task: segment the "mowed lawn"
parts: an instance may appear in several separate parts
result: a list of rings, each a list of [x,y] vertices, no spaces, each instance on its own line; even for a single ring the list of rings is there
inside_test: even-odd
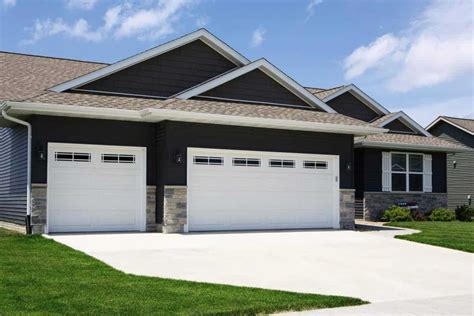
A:
[[[422,232],[409,235],[396,236],[396,238],[443,247],[474,253],[474,222],[461,222],[457,221],[449,222],[414,221],[412,222],[395,222],[387,223],[386,226],[391,226],[415,229],[419,230]]]
[[[144,314],[169,315],[174,314],[187,315],[194,314],[223,315],[230,314],[251,315],[259,313],[270,313],[280,311],[313,309],[364,304],[362,300],[354,298],[308,294],[301,294],[279,291],[191,282],[131,275],[120,272],[93,258],[41,236],[27,236],[14,233],[0,228],[0,315],[32,313],[39,314],[127,314],[131,315]]]

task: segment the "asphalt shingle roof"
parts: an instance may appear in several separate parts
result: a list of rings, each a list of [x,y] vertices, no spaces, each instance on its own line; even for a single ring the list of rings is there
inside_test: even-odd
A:
[[[321,100],[343,88],[347,86],[343,85],[342,85],[336,87],[324,89],[322,88],[315,88],[307,87],[306,89],[315,96]]]
[[[451,148],[454,150],[470,150],[469,148],[443,139],[438,137],[429,137],[416,135],[402,134],[387,133],[385,134],[370,135],[362,137],[356,137],[355,140],[356,143],[361,142],[366,142],[387,143],[387,147],[391,147],[389,145],[393,143],[400,144],[416,145],[438,147],[447,148]]]
[[[440,117],[448,121],[465,129],[469,131],[474,133],[474,119],[456,118],[454,117],[442,116]]]

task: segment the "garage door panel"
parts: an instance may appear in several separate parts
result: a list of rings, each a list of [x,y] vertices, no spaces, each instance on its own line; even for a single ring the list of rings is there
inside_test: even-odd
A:
[[[132,163],[104,163],[101,159],[104,152],[109,152],[108,146],[90,145],[50,144],[48,156],[48,228],[50,232],[99,231],[111,231],[142,230],[145,207],[143,202],[145,194],[145,171],[143,163],[144,157],[144,150],[122,146],[116,150],[119,154],[134,155],[136,160]],[[55,161],[54,153],[58,151],[65,152],[86,152],[90,154],[90,162],[62,161]]]
[[[334,227],[334,220],[337,182],[335,183],[338,170],[335,156],[321,155],[309,155],[257,152],[252,153],[226,150],[208,150],[192,149],[188,154],[188,214],[189,230],[200,231],[209,230],[254,229],[307,228]],[[222,157],[224,165],[193,165],[193,155],[206,156],[206,154],[213,157]],[[260,166],[233,166],[233,158],[246,158],[260,159]],[[269,167],[269,160],[274,158],[294,161],[293,168]],[[304,168],[304,161],[321,161],[325,163],[324,169],[315,169]]]

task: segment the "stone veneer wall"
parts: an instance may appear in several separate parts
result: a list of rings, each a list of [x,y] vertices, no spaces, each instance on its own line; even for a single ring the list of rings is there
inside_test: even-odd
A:
[[[405,193],[383,192],[364,192],[365,206],[365,220],[378,221],[380,220],[384,210],[388,209],[392,205],[396,204],[399,202],[414,202],[418,203],[419,208],[418,210],[425,213],[429,212],[436,208],[443,208],[447,207],[447,193]]]
[[[162,226],[163,233],[180,233],[185,232],[187,223],[187,186],[164,186],[164,205],[163,209],[164,213],[163,224],[163,228]]]
[[[31,221],[33,234],[41,234],[45,232],[47,220],[46,216],[47,196],[47,184],[32,184],[32,190],[31,194],[32,198],[32,212]],[[153,232],[161,231],[161,226],[156,223],[156,186],[147,186],[146,213],[146,231]]]
[[[351,189],[340,189],[340,229],[348,229],[352,230],[355,229],[355,208],[354,204],[355,200],[355,190]]]
[[[47,184],[32,184],[31,193],[31,225],[33,234],[41,234],[45,232],[46,224],[47,220],[46,216],[47,196]]]

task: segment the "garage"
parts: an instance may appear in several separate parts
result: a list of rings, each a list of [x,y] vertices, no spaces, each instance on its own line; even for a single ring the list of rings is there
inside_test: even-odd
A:
[[[48,147],[47,226],[47,232],[79,232],[122,231],[145,231],[146,167],[146,148],[134,147],[71,144],[49,143]]]
[[[339,157],[334,155],[322,155],[228,150],[195,148],[188,148],[187,162],[188,206],[188,231],[246,230],[263,229],[297,229],[320,228],[339,228]]]

